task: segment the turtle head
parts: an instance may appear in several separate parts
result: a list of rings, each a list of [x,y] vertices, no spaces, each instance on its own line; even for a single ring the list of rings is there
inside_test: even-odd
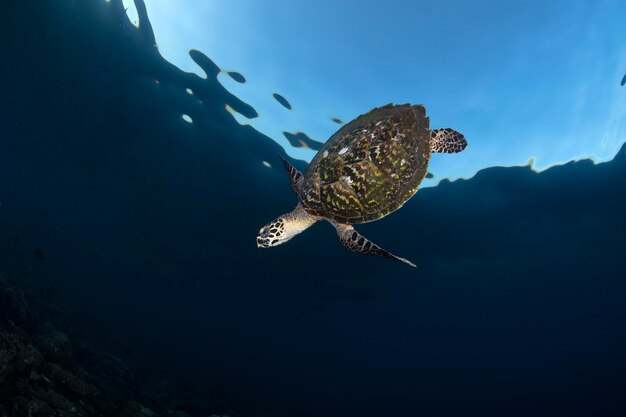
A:
[[[285,242],[293,236],[287,236],[286,229],[286,220],[281,216],[261,228],[257,237],[257,247],[262,248],[267,248],[275,246]]]
[[[293,212],[283,215],[272,221],[260,229],[256,240],[258,248],[267,248],[279,245],[288,241],[293,237],[306,229],[316,222],[318,218],[310,215],[305,212],[299,204]]]

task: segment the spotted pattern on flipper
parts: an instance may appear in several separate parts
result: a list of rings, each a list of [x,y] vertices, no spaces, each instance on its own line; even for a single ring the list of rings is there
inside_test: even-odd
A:
[[[351,226],[347,225],[337,224],[335,226],[342,245],[349,249],[350,251],[367,254],[400,261],[412,266],[416,268],[416,265],[406,259],[394,255],[375,244],[360,234]]]
[[[467,142],[464,135],[450,128],[442,128],[442,129],[431,130],[431,148],[432,152],[441,153],[458,153],[464,150],[467,146]]]
[[[290,180],[291,188],[293,192],[297,195],[302,184],[304,178],[301,172],[298,170],[290,163],[283,157],[279,155],[288,173]]]
[[[397,106],[389,105],[374,110],[356,119],[338,130],[324,145],[309,166],[299,195],[304,207],[309,213],[345,223],[361,223],[378,219],[400,208],[414,193],[425,175],[430,155],[430,133],[428,129],[428,119],[422,106],[401,105]]]

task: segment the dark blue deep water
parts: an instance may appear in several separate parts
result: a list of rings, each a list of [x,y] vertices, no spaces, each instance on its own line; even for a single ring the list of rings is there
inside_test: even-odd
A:
[[[262,251],[256,248],[255,237],[262,224],[296,206],[284,171],[264,168],[263,159],[279,169],[282,148],[250,127],[239,125],[225,109],[226,104],[245,116],[255,117],[255,110],[229,93],[217,82],[218,67],[198,50],[190,55],[206,71],[207,79],[180,71],[158,55],[145,17],[138,32],[127,22],[120,1],[64,0],[45,2],[2,2],[0,17],[0,283],[24,299],[40,318],[35,325],[10,309],[5,297],[0,337],[0,395],[0,415],[149,415],[128,407],[130,400],[159,411],[170,408],[191,415],[339,417],[343,416],[626,416],[626,146],[611,162],[595,165],[586,159],[536,173],[527,167],[485,169],[472,178],[421,190],[398,213],[359,228],[367,237],[418,264],[417,270],[392,261],[350,253],[340,246],[332,227],[322,222],[284,246]],[[21,359],[6,354],[12,336],[35,345],[47,361],[37,369],[50,383],[18,370],[8,373]],[[69,337],[76,353],[64,359],[47,356],[39,342],[53,327]],[[23,384],[63,393],[71,402],[100,404],[83,413],[59,410]],[[129,376],[111,382],[97,356],[80,353],[91,349],[122,364],[134,381],[129,389]],[[98,388],[98,401],[75,388],[58,367]],[[189,114],[194,123],[186,123],[180,115]]]

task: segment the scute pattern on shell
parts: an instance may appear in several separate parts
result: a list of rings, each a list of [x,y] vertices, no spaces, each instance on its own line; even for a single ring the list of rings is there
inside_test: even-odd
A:
[[[305,209],[311,214],[325,217],[340,223],[354,224],[376,220],[400,208],[415,192],[426,174],[431,152],[430,145],[429,119],[425,114],[425,107],[418,105],[395,105],[389,104],[360,116],[340,129],[327,141],[314,158],[307,169],[299,197]]]

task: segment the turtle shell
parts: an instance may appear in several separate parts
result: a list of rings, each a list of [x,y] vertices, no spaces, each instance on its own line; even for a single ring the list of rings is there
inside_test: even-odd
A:
[[[401,207],[415,192],[426,174],[431,152],[429,122],[422,105],[394,105],[390,104],[383,107],[376,108],[352,121],[333,134],[315,156],[308,167],[299,194],[300,201],[307,212],[341,223],[352,224],[369,222],[383,217]]]

